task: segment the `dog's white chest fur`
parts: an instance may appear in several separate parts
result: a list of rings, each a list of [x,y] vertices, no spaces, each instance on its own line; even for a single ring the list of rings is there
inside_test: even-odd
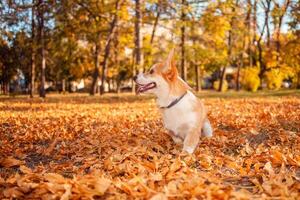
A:
[[[195,104],[197,100],[195,96],[189,91],[188,92],[176,105],[175,105],[170,108],[162,110],[163,119],[164,125],[167,129],[171,131],[177,136],[183,139],[190,129],[194,128],[194,127],[197,122],[198,116],[197,118],[198,113],[194,111]]]

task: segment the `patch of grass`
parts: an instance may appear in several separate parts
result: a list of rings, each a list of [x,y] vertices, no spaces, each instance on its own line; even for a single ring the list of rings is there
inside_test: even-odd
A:
[[[134,102],[145,101],[151,99],[155,99],[155,95],[142,94],[144,95],[138,95],[130,93],[123,93],[119,94],[113,93],[108,93],[102,96],[97,95],[91,96],[86,93],[72,93],[62,94],[52,93],[47,95],[46,99],[40,98],[36,94],[36,97],[32,99],[27,95],[9,96],[3,96],[5,95],[0,96],[0,101],[4,102],[8,101],[17,102],[42,103],[42,102],[49,103],[64,103],[62,102],[71,103],[108,103],[130,102]],[[219,92],[211,90],[204,90],[195,94],[201,98],[244,98],[267,97],[265,98],[274,97],[279,97],[288,96],[300,98],[300,90],[285,90],[271,91],[267,90],[255,92],[242,91],[236,92],[238,91]]]
[[[263,97],[276,97],[287,96],[291,96],[299,98],[300,96],[300,90],[276,90],[278,91],[265,90],[254,92],[244,91],[240,91],[238,92],[233,90],[226,92],[221,92],[204,90],[198,93],[197,96],[203,98],[244,98]]]
[[[28,98],[30,97],[26,95],[10,96],[0,96],[0,102],[8,102],[6,101],[15,102],[19,102],[40,103],[69,103],[67,104],[74,103],[84,103],[82,104],[91,103],[105,103],[110,104],[124,102],[131,102],[142,101],[152,99],[155,97],[151,95],[137,95],[130,93],[123,93],[119,94],[113,93],[108,93],[104,95],[100,96],[98,94],[94,96],[90,96],[89,94],[85,93],[72,93],[62,94],[52,93],[47,95],[45,99],[41,98],[37,95],[33,98]]]

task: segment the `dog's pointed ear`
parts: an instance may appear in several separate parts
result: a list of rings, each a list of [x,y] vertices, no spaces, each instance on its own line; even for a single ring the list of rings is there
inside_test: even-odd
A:
[[[174,50],[175,52],[174,47],[170,52],[167,58],[167,59],[164,64],[163,73],[167,75],[165,76],[170,80],[174,80],[178,75],[178,74],[174,58]]]
[[[168,55],[166,62],[170,65],[171,65],[174,57],[174,48],[172,49],[171,50]]]
[[[170,70],[174,67],[176,68],[174,60],[174,47],[169,53],[167,58],[164,64],[164,66],[163,71],[166,72]]]

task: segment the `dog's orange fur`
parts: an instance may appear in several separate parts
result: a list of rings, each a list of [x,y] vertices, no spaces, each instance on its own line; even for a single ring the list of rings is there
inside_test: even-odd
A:
[[[169,65],[171,66],[165,66],[169,64],[166,62],[161,62],[154,65],[151,69],[152,70],[154,70],[153,74],[150,74],[149,72],[144,75],[146,76],[150,75],[157,76],[162,76],[166,81],[169,85],[170,89],[170,94],[175,96],[179,96],[184,94],[190,87],[184,82],[180,79],[178,77],[178,71],[174,60],[172,60]]]

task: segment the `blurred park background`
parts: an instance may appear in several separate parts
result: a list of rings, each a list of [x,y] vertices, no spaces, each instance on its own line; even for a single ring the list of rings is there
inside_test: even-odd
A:
[[[185,80],[197,91],[204,89],[213,89],[217,91],[240,90],[254,92],[258,90],[275,90],[284,89],[294,91],[300,87],[300,2],[296,0],[140,0],[1,0],[0,5],[0,94],[26,94],[31,96],[38,95],[42,97],[51,92],[83,92],[93,95],[111,92],[134,92],[135,87],[132,78],[139,70],[146,70],[157,61],[162,61],[171,48],[176,48],[176,54],[177,66],[181,77]]]

